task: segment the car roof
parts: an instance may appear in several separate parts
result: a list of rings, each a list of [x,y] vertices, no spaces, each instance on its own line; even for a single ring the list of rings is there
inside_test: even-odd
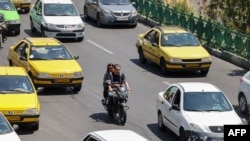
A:
[[[71,3],[69,4],[73,3],[72,0],[42,0],[44,4],[45,3],[56,3],[67,4]]]
[[[119,141],[117,140],[122,141],[150,141],[137,133],[131,130],[122,130],[124,129],[118,130],[118,129],[116,130],[103,130],[90,132],[90,134],[101,137],[102,138],[107,141]]]
[[[47,38],[41,37],[32,37],[34,38],[31,37],[29,38],[25,38],[25,40],[29,41],[31,44],[36,46],[37,45],[60,45],[63,43],[58,40],[52,37],[45,37]]]
[[[155,28],[162,31],[162,32],[167,33],[186,33],[190,32],[186,29],[182,27],[178,26],[157,26],[153,27]]]
[[[17,67],[11,66],[13,67],[7,66],[0,66],[0,75],[18,75],[27,76],[27,74],[24,68],[22,67]]]
[[[186,92],[221,92],[221,90],[217,87],[214,85],[210,83],[202,82],[180,82],[182,83],[178,83],[184,90]]]

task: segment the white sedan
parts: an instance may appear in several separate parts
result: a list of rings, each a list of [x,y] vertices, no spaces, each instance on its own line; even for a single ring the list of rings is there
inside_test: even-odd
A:
[[[224,140],[224,125],[240,125],[245,123],[238,115],[235,111],[232,105],[222,90],[212,84],[208,83],[198,82],[183,82],[179,83],[175,83],[168,86],[166,90],[159,93],[158,96],[156,105],[158,118],[158,126],[160,130],[166,129],[166,127],[179,136],[181,141],[192,140],[198,139],[199,140]]]
[[[239,88],[238,93],[238,99],[240,112],[244,114],[249,114],[250,108],[250,71],[249,71],[243,75],[241,79]]]

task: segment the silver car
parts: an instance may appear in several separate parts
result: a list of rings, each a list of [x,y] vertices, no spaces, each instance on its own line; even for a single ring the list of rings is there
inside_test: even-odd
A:
[[[98,26],[100,27],[103,25],[128,25],[132,27],[136,27],[137,26],[138,18],[137,11],[134,6],[135,2],[131,3],[130,0],[85,0],[85,2],[83,8],[84,15],[85,19],[90,19],[90,18],[96,21]]]

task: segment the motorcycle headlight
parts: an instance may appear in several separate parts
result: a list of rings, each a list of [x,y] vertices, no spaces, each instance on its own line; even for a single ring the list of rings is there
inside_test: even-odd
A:
[[[29,108],[25,110],[24,113],[24,114],[31,115],[39,115],[39,110],[36,108]]]
[[[83,77],[82,72],[77,72],[73,73],[73,78],[78,78]]]
[[[56,26],[53,24],[47,23],[46,26],[47,28],[52,29],[56,29]]]
[[[39,73],[38,76],[38,78],[47,78],[51,76],[47,73]]]
[[[177,58],[171,58],[170,61],[172,63],[181,63],[183,61],[181,59]]]

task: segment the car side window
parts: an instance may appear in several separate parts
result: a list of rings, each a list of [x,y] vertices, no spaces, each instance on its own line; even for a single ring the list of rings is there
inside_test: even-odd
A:
[[[40,0],[37,0],[34,6],[34,8],[37,12],[40,2]]]
[[[156,31],[155,30],[151,30],[149,33],[148,32],[144,38],[150,42],[151,42],[151,43],[155,41],[155,35]]]
[[[21,56],[27,44],[24,42],[22,42],[18,45],[17,46],[14,50],[19,56]]]
[[[180,98],[181,94],[179,89],[177,89],[175,94],[173,98],[173,105],[177,105],[180,106]]]
[[[165,95],[164,93],[164,98],[170,103],[171,103],[173,96],[176,92],[177,91],[177,87],[174,86],[166,90]]]

